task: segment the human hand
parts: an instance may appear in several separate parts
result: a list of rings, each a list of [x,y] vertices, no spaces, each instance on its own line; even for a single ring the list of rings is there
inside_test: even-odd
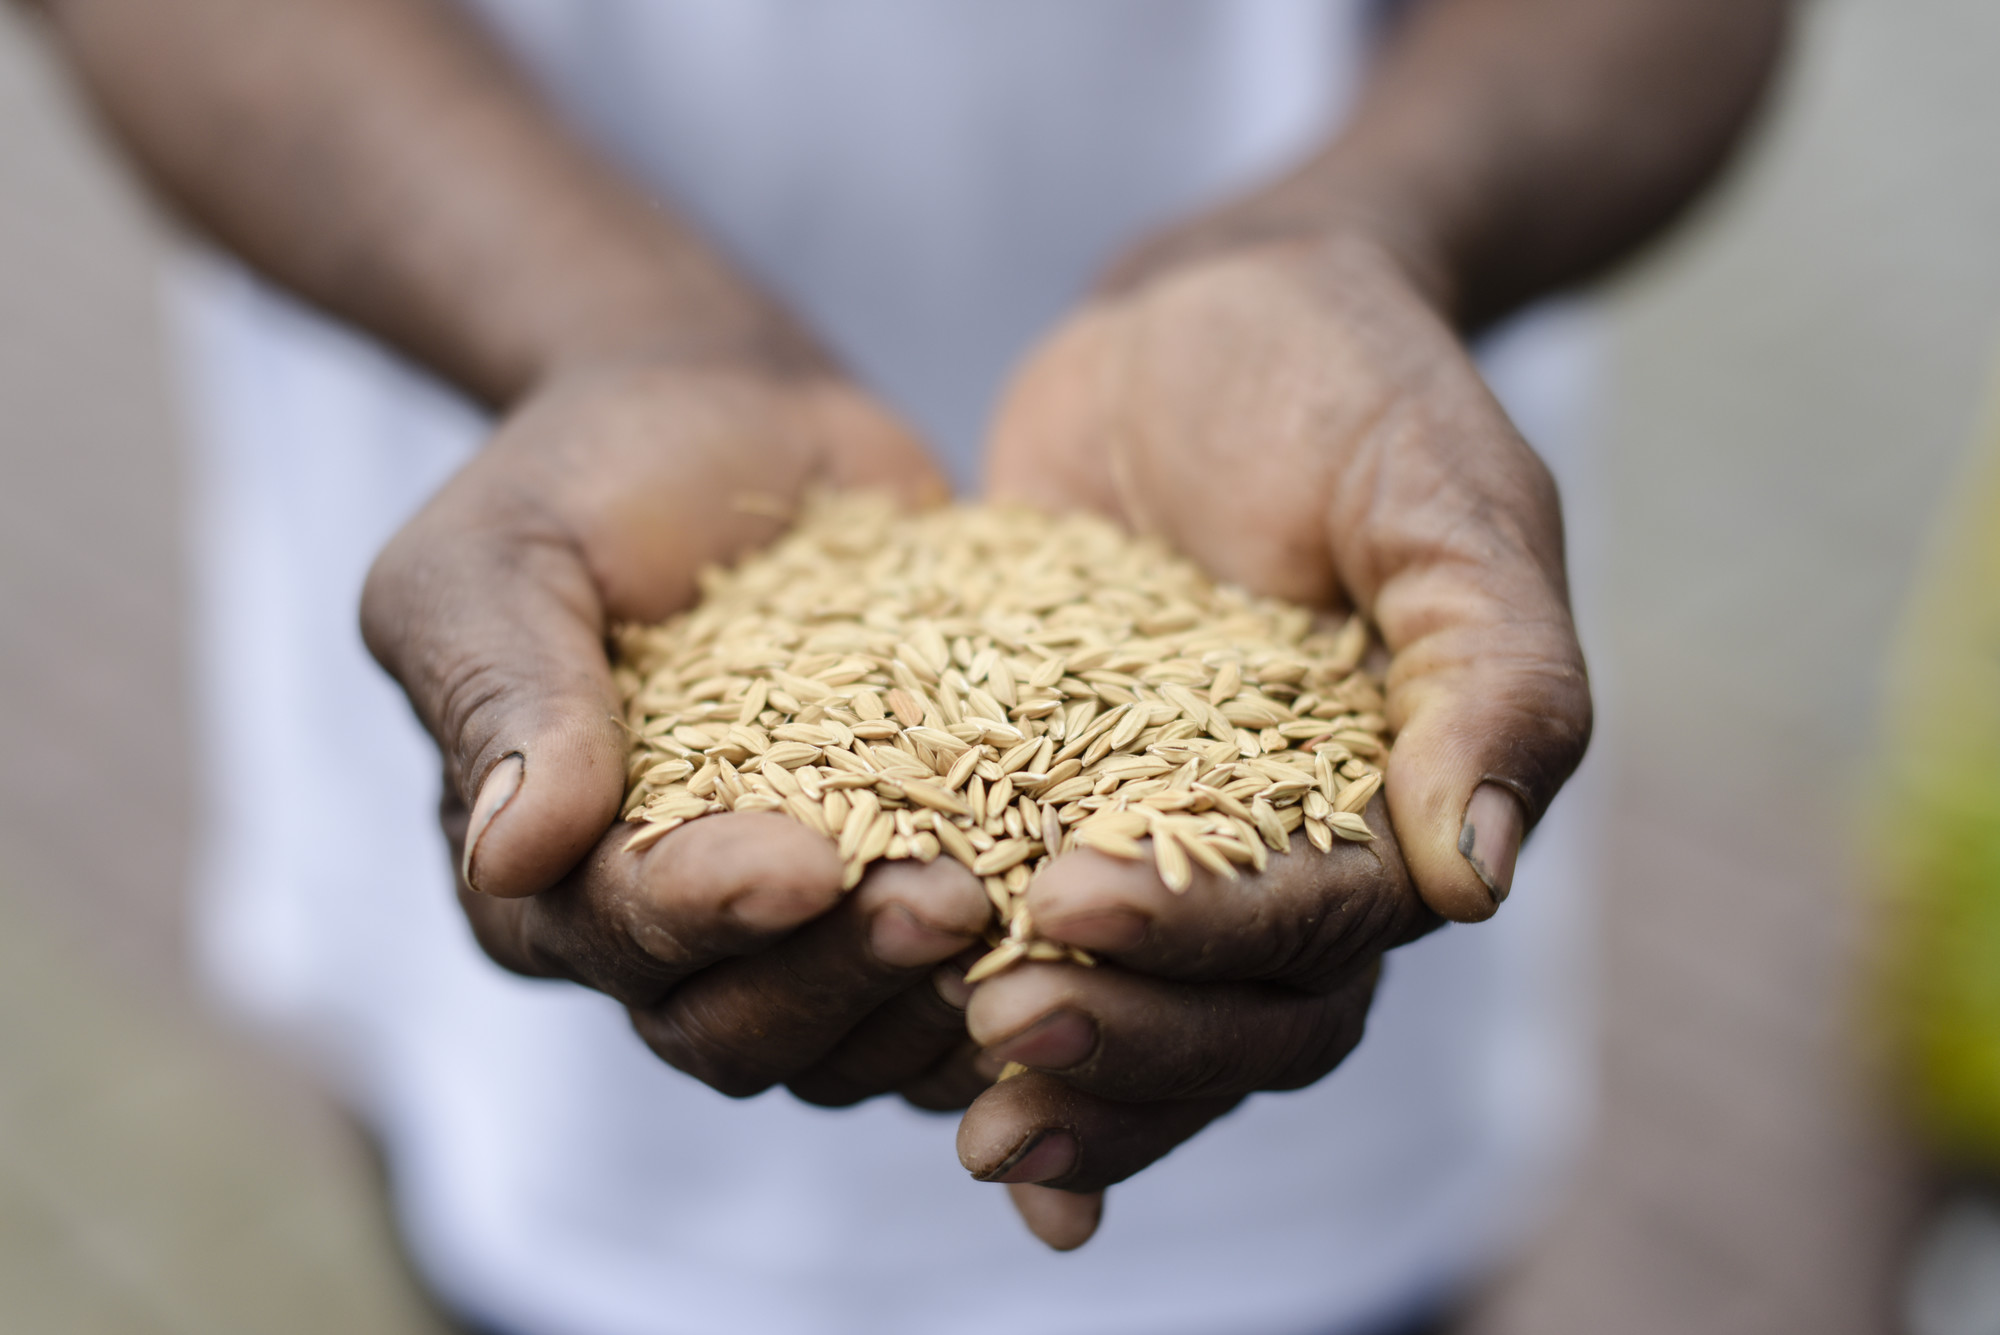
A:
[[[1370,616],[1391,652],[1385,712],[1396,735],[1382,796],[1369,812],[1382,862],[1349,848],[1274,864],[1263,885],[1208,885],[1175,900],[1144,867],[1073,853],[1046,871],[1028,898],[1038,932],[1106,954],[1110,968],[1043,965],[980,985],[967,1013],[973,1035],[997,1057],[1059,1075],[1010,1079],[980,1097],[960,1128],[961,1157],[975,1173],[1067,1189],[1013,1188],[1031,1228],[1054,1245],[1077,1245],[1094,1229],[1100,1188],[1144,1167],[1254,1089],[1294,1087],[1325,1074],[1358,1039],[1379,955],[1436,920],[1489,917],[1509,890],[1520,840],[1581,757],[1591,725],[1588,686],[1567,605],[1559,508],[1550,476],[1511,426],[1419,282],[1382,246],[1347,236],[1193,250],[1084,309],[1030,357],[998,414],[988,463],[992,493],[1052,508],[1090,507],[1166,540],[1224,579],[1330,611],[1351,606]]]
[[[805,1098],[843,1103],[910,1083],[964,1041],[963,1017],[929,982],[932,967],[973,943],[990,915],[980,884],[953,861],[877,867],[843,898],[836,852],[821,836],[775,814],[734,812],[693,822],[638,852],[624,850],[632,829],[619,822],[629,748],[605,647],[611,621],[660,619],[692,602],[699,568],[776,537],[789,510],[812,485],[883,488],[914,504],[941,499],[946,489],[922,449],[899,424],[849,383],[820,370],[702,364],[618,366],[564,374],[508,417],[484,450],[383,550],[362,602],[365,639],[403,686],[445,759],[444,823],[461,866],[460,900],[484,949],[517,972],[581,981],[626,1005],[640,1034],[665,1059],[727,1093],[744,1095],[786,1080]]]

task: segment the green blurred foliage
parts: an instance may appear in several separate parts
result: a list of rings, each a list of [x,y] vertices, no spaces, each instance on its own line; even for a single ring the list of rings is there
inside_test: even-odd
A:
[[[1876,842],[1880,879],[1888,894],[1879,941],[1877,995],[1905,1105],[1934,1152],[1948,1164],[2000,1172],[2000,394],[1995,410],[1943,512],[1930,554],[1912,595],[1892,672],[1883,774],[1866,789],[1884,800],[1870,804],[1880,821]]]

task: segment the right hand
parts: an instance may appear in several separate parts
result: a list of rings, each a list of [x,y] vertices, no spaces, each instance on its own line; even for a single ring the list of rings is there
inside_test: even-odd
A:
[[[961,1123],[960,1157],[977,1176],[1007,1182],[1029,1226],[1051,1246],[1076,1246],[1096,1228],[1102,1190],[1151,1164],[1254,1090],[1296,1088],[1326,1075],[1359,1040],[1379,956],[1445,920],[1486,919],[1509,891],[1521,838],[1580,760],[1591,728],[1587,679],[1567,604],[1560,512],[1552,479],[1501,411],[1433,298],[1396,253],[1368,236],[1340,231],[1221,245],[1230,227],[1157,245],[1030,356],[997,415],[989,466],[995,493],[1056,510],[1086,508],[1163,539],[1222,579],[1329,611],[1366,613],[1391,651],[1384,712],[1395,734],[1371,845],[1274,859],[1268,873],[1170,894],[1150,867],[1079,850],[1057,859],[1028,890],[1029,913],[1042,936],[1099,953],[1105,968],[1037,963],[980,984],[967,1015],[989,1063],[1014,1060],[1035,1073],[983,1092]]]
[[[907,429],[850,383],[820,369],[778,371],[712,363],[619,366],[564,373],[531,397],[379,555],[363,593],[362,626],[371,652],[402,685],[444,759],[443,822],[460,866],[460,898],[478,941],[498,963],[524,974],[571,979],[613,996],[661,1057],[728,1094],[745,1095],[785,1081],[805,1098],[836,1104],[913,1084],[934,1088],[941,1059],[965,1046],[963,1014],[932,983],[934,968],[974,943],[990,914],[978,881],[952,861],[878,866],[843,899],[837,853],[821,836],[773,813],[729,813],[692,822],[638,853],[623,851],[632,829],[619,820],[629,747],[606,653],[606,627],[619,620],[658,621],[693,602],[699,569],[773,539],[811,486],[883,489],[914,505],[942,500],[948,489]]]

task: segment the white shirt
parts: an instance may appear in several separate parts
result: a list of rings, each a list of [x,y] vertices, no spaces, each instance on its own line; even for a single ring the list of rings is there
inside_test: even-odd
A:
[[[839,1112],[807,1108],[782,1091],[731,1102],[656,1061],[605,997],[506,975],[477,952],[453,902],[447,856],[433,823],[439,764],[398,693],[365,656],[354,623],[360,583],[376,548],[473,451],[488,425],[460,399],[374,345],[218,262],[187,273],[181,303],[197,451],[195,498],[208,820],[199,945],[210,975],[232,1004],[308,1047],[383,1136],[416,1263],[445,1298],[468,1314],[522,1335],[1241,1333],[1335,1331],[1409,1310],[1487,1265],[1535,1200],[1579,1126],[1583,1063],[1573,1010],[1581,857],[1572,814],[1559,807],[1529,849],[1507,910],[1491,925],[1448,929],[1393,956],[1362,1047],[1310,1091],[1258,1097],[1111,1195],[1102,1232],[1078,1254],[1049,1254],[1016,1223],[1001,1189],[969,1181],[953,1154],[954,1122],[884,1099]],[[1124,241],[1177,213],[1256,181],[1325,134],[1349,93],[1361,44],[1358,4],[1300,0],[483,0],[477,6],[568,115],[641,181],[690,215],[940,444],[961,483],[1006,369]],[[1574,441],[1582,359],[1574,319],[1556,315],[1502,337],[1486,357],[1497,390],[1560,473]]]

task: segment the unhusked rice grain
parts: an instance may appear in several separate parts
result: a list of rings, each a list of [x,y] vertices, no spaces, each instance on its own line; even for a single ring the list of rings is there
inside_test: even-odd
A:
[[[1096,517],[967,504],[907,515],[872,493],[816,495],[786,537],[731,569],[705,570],[696,607],[659,625],[618,627],[614,671],[633,741],[624,816],[641,827],[625,846],[640,850],[692,818],[733,810],[779,811],[835,841],[850,889],[876,859],[953,857],[983,879],[996,912],[987,954],[967,972],[975,983],[1023,960],[1090,956],[1034,937],[1023,897],[1030,880],[1057,854],[1079,848],[1153,864],[1169,889],[1183,892],[1200,871],[1230,879],[1286,851],[1300,827],[1317,850],[1375,837],[1362,813],[1379,788],[1389,745],[1380,684],[1364,666],[1371,638],[1361,617],[1323,625],[1310,610],[1215,583],[1189,561]]]

